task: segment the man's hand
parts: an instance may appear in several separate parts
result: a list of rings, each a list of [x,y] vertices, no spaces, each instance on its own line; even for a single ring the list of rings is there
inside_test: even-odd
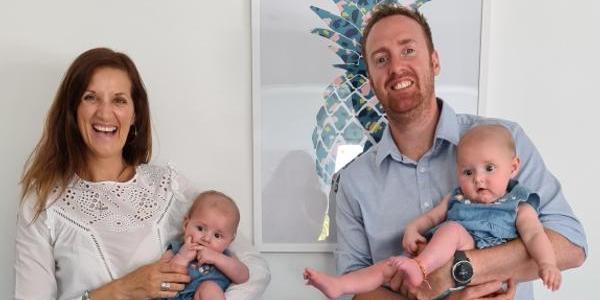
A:
[[[450,295],[447,299],[450,300],[496,300],[509,300],[514,299],[515,294],[516,290],[516,285],[513,279],[508,279],[506,289],[502,289],[502,283],[498,281],[494,281],[474,286],[470,286],[460,291]]]
[[[409,288],[407,284],[405,283],[402,272],[399,272],[397,269],[395,273],[390,280],[389,285],[390,290],[401,294],[409,299],[415,299],[409,293]]]
[[[516,289],[516,285],[513,280],[509,280],[506,290],[502,289],[502,282],[498,281],[493,281],[485,283],[479,285],[469,286],[462,290],[454,293],[447,299],[462,300],[482,299],[497,300],[513,299]],[[406,289],[410,295],[412,295],[417,299],[431,299],[437,296],[449,288],[454,287],[454,283],[450,275],[450,271],[452,264],[452,260],[450,260],[427,277],[428,282],[423,282],[419,288],[415,290]]]
[[[417,299],[431,299],[435,297],[445,291],[449,288],[454,287],[454,282],[451,277],[451,267],[453,262],[452,258],[442,266],[427,276],[426,280],[416,289],[408,289],[409,293],[416,296]]]

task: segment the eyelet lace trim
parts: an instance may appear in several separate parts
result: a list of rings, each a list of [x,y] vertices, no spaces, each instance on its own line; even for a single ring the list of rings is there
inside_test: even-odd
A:
[[[76,179],[57,200],[54,206],[62,216],[83,229],[89,226],[99,231],[120,232],[133,231],[154,222],[158,222],[164,215],[172,197],[172,192],[169,187],[171,183],[171,176],[169,169],[152,166],[145,165],[138,167],[137,173],[133,179],[125,183],[111,182],[92,183],[81,179]]]

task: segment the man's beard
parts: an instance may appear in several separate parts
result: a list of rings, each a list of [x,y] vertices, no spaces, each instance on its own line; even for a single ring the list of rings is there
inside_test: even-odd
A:
[[[434,92],[434,78],[432,70],[430,69],[426,76],[417,82],[414,83],[417,88],[415,92],[409,95],[403,95],[403,99],[396,99],[392,96],[389,96],[387,103],[388,107],[384,107],[388,120],[397,124],[408,124],[416,120],[419,120],[430,107],[433,107],[428,101],[433,98]],[[401,101],[408,101],[413,104],[411,107],[399,109],[391,109]],[[379,94],[376,89],[375,93],[379,100]]]

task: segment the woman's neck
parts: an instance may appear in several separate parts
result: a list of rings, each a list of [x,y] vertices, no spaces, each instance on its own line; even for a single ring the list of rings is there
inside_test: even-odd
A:
[[[78,174],[83,179],[94,182],[108,181],[123,182],[132,178],[134,171],[133,167],[128,165],[123,158],[113,159],[115,158],[90,158],[88,157],[86,161],[86,165],[84,170]]]

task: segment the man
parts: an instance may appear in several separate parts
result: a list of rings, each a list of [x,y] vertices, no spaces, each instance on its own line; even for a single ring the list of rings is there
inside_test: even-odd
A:
[[[381,5],[373,13],[364,31],[362,45],[363,55],[367,64],[371,86],[385,110],[389,124],[380,142],[340,171],[331,190],[337,206],[336,214],[338,243],[335,253],[338,272],[345,273],[364,267],[391,256],[402,254],[402,238],[405,224],[432,208],[446,194],[457,186],[456,175],[455,150],[461,135],[472,126],[483,123],[499,123],[511,130],[523,167],[517,179],[541,197],[540,218],[556,253],[558,266],[562,270],[579,266],[585,261],[586,238],[582,228],[565,199],[558,181],[549,171],[532,143],[517,124],[502,120],[493,120],[471,115],[456,114],[451,107],[435,96],[434,77],[440,73],[439,57],[434,48],[428,24],[421,14],[398,5]],[[455,259],[428,276],[432,289],[422,286],[418,291],[409,291],[421,298],[430,298],[451,287],[469,285],[464,289],[451,295],[457,299],[469,299],[487,296],[491,299],[533,299],[532,283],[519,284],[515,291],[513,281],[526,281],[538,278],[537,265],[528,255],[521,241],[515,240],[501,246],[455,254]],[[382,287],[368,293],[356,295],[355,299],[406,299],[401,295]],[[396,291],[401,286],[401,275],[396,275],[390,286]],[[500,290],[501,283],[511,278],[507,290]]]

